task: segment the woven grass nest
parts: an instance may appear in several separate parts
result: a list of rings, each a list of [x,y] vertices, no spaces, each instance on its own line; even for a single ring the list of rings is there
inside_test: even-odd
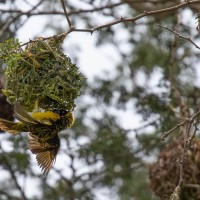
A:
[[[171,195],[178,184],[180,173],[180,165],[179,161],[181,157],[185,140],[178,140],[166,146],[166,148],[160,153],[157,162],[149,166],[149,172],[150,186],[155,193],[157,197],[163,200],[168,200]],[[200,200],[200,139],[194,139],[192,143],[192,150],[188,150],[185,155],[183,171],[183,177],[184,181],[181,193],[181,200]]]
[[[70,58],[65,55],[62,51],[61,47],[64,37],[54,37],[45,41],[43,38],[38,38],[33,42],[29,43],[23,51],[18,42],[14,40],[7,41],[3,46],[4,53],[0,56],[7,65],[6,72],[6,86],[3,92],[7,97],[7,100],[12,104],[17,101],[28,111],[33,111],[36,102],[38,102],[39,108],[45,109],[45,110],[53,108],[60,109],[65,109],[71,111],[74,109],[75,105],[74,101],[79,96],[83,78],[76,65],[71,62]]]

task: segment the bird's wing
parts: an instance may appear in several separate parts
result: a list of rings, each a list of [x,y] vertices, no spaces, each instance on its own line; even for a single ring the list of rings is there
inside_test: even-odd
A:
[[[29,136],[29,147],[32,153],[37,155],[36,156],[37,162],[43,173],[47,175],[49,172],[52,166],[55,162],[58,151],[60,147],[60,140],[57,134],[55,137],[44,142],[40,142],[40,140],[39,138],[34,136],[31,134]]]
[[[19,126],[20,121],[19,123],[18,121],[18,123],[7,120],[0,118],[0,130],[11,133],[12,134],[16,134],[18,133],[20,128],[18,128]]]
[[[34,112],[30,115],[22,106],[19,102],[16,102],[14,105],[14,117],[20,121],[27,124],[31,125],[38,124],[52,125],[52,121],[53,122],[57,120],[60,119],[60,116],[56,113],[50,111],[42,112]]]
[[[25,123],[29,123],[34,124],[40,123],[40,122],[36,120],[30,115],[29,114],[21,105],[19,102],[16,102],[14,105],[14,117],[20,121]]]

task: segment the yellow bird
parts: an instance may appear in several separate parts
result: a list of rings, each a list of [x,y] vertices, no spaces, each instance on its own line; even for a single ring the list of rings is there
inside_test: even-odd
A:
[[[48,174],[52,166],[55,162],[58,151],[60,147],[60,140],[57,134],[61,131],[71,127],[73,124],[75,119],[72,113],[68,111],[64,110],[49,111],[43,112],[34,112],[30,115],[29,113],[25,111],[19,102],[14,104],[14,117],[20,122],[14,122],[3,119],[0,118],[0,129],[4,131],[8,132],[12,134],[16,134],[20,132],[29,132],[29,147],[32,153],[36,154],[36,158],[39,166],[42,170],[44,174]]]

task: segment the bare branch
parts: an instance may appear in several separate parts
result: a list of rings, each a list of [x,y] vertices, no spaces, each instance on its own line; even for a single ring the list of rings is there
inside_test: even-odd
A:
[[[12,167],[11,165],[5,156],[4,155],[4,159],[7,167],[8,167],[8,171],[10,172],[12,179],[13,180],[15,185],[17,189],[21,195],[21,199],[24,200],[28,200],[23,190],[19,184],[17,178],[15,174],[15,172]]]
[[[143,18],[143,17],[152,15],[162,13],[171,11],[176,10],[180,8],[186,7],[187,5],[191,4],[195,4],[200,3],[200,0],[195,0],[193,1],[187,1],[183,3],[179,4],[178,5],[163,9],[152,11],[146,11],[142,14],[138,15],[135,17],[131,18],[127,18],[121,17],[120,19],[110,22],[106,24],[100,25],[89,29],[79,28],[75,28],[71,26],[67,32],[63,33],[60,35],[57,36],[60,37],[65,36],[72,32],[88,32],[92,34],[94,31],[98,31],[98,30],[112,26],[123,22],[135,23],[137,20]],[[34,42],[36,41],[34,40],[30,40],[32,41],[27,42],[22,45],[23,46],[29,43]],[[44,40],[49,39],[55,36],[50,36],[52,37],[43,38]]]
[[[171,29],[162,25],[158,24],[159,27],[160,25],[160,27],[165,29],[173,33],[179,37],[180,38],[182,38],[188,41],[193,44],[196,48],[200,49],[200,45],[199,47],[191,38],[180,34],[174,30]]]
[[[130,3],[134,1],[132,0],[128,1],[109,4],[105,5],[106,6],[95,7],[91,9],[81,9],[68,12],[68,16],[73,15],[84,13],[89,13],[98,11],[102,11],[102,10],[116,7],[130,2]],[[30,13],[24,12],[21,10],[4,9],[0,9],[0,12],[5,13],[18,13],[22,15],[56,15],[65,15],[65,13],[63,12],[58,11],[54,10],[50,11],[38,11],[37,13],[33,13],[29,12]],[[147,0],[149,1],[143,0],[134,0],[135,5],[136,4],[138,3],[138,4],[142,2],[146,3],[146,2],[154,4],[166,2],[166,0],[156,0],[158,1],[152,0],[153,1]],[[190,1],[189,4],[193,4],[198,3],[198,1],[196,2]],[[171,2],[169,1],[174,2],[174,0],[169,0],[167,1]]]
[[[96,7],[95,7],[91,9],[81,9],[68,12],[68,16],[75,15],[83,13],[89,13],[98,11],[102,11],[102,10],[116,7],[126,3],[127,2],[120,2],[118,3],[108,4],[104,6]],[[36,13],[29,13],[29,15],[65,15],[65,13],[63,12],[58,11],[54,10],[50,11],[39,11]],[[27,12],[23,12],[22,10],[18,10],[4,9],[0,9],[0,12],[5,13],[20,13],[22,15],[27,15]]]
[[[67,20],[69,27],[70,29],[72,26],[72,25],[68,15],[68,13],[65,6],[64,0],[61,0],[62,6]]]
[[[13,23],[23,15],[24,14],[20,13],[18,15],[7,21],[3,27],[1,28],[0,33],[0,38],[2,36],[4,32],[8,29],[11,24]],[[40,1],[28,11],[24,13],[26,13],[27,16],[28,14],[29,13],[30,13],[34,10],[40,5],[44,2],[42,0]]]
[[[198,112],[192,117],[191,117],[188,124],[183,124],[185,125],[184,132],[186,132],[186,136],[184,145],[183,150],[180,161],[179,160],[180,165],[179,180],[178,184],[173,194],[169,197],[175,197],[172,195],[177,195],[179,198],[180,193],[180,189],[182,186],[184,179],[183,180],[184,170],[184,161],[186,153],[191,147],[191,143],[194,138],[195,135],[197,130],[197,121],[193,124],[194,121],[199,114],[199,112]],[[192,137],[190,137],[190,134],[192,125],[196,126],[195,127]],[[176,191],[176,189],[177,189],[179,190]]]
[[[181,158],[179,162],[180,164],[180,168],[179,179],[178,186],[181,188],[183,181],[183,172],[184,174],[183,170],[184,166],[184,161],[185,155],[188,149],[187,147],[188,147],[189,138],[191,127],[192,122],[190,120],[190,122],[187,127],[186,138],[186,140],[184,144],[183,152],[181,156]]]
[[[200,115],[200,110],[194,114],[191,118],[186,118],[182,123],[178,124],[174,127],[168,131],[163,133],[161,137],[162,141],[163,140],[171,133],[180,127],[183,126],[188,122],[193,123],[196,118]]]

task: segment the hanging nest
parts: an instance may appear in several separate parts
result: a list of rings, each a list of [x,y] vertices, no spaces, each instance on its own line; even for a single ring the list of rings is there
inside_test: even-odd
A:
[[[180,170],[180,165],[179,161],[181,157],[185,140],[181,139],[183,140],[176,141],[166,146],[166,147],[160,154],[156,163],[152,164],[149,168],[149,172],[150,186],[155,193],[160,199],[164,200],[164,199],[168,200],[170,196],[174,191],[179,182]],[[181,192],[181,200],[200,200],[200,139],[194,139],[192,143],[192,151],[191,149],[186,152],[183,167],[183,180],[184,178],[183,186]]]
[[[38,38],[33,42],[29,43],[24,50],[20,46],[18,40],[9,40],[0,45],[0,49],[2,46],[3,53],[0,54],[0,58],[2,58],[7,65],[6,72],[6,86],[3,92],[7,97],[8,102],[12,104],[17,101],[28,111],[32,111],[34,108],[35,102],[39,102],[39,108],[45,109],[45,110],[54,108],[59,109],[65,109],[71,111],[74,109],[75,105],[74,101],[79,96],[83,78],[76,65],[71,62],[70,58],[63,54],[61,47],[64,37],[55,36],[50,39],[46,40],[42,38]]]

